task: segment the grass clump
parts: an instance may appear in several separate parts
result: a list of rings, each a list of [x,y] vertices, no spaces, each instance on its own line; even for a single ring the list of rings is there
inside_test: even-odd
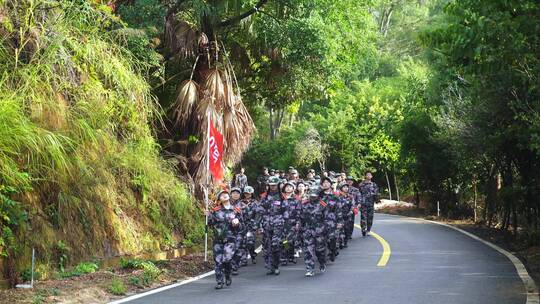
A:
[[[204,222],[185,185],[175,176],[174,165],[162,158],[153,133],[152,122],[160,120],[160,110],[144,78],[139,73],[139,62],[114,41],[110,28],[118,27],[113,18],[97,10],[88,1],[6,0],[0,2],[0,94],[0,192],[3,200],[12,202],[10,210],[0,210],[1,215],[17,210],[10,221],[0,220],[0,231],[8,231],[6,239],[0,239],[0,254],[9,258],[27,262],[33,246],[42,262],[64,268],[67,259],[71,264],[93,256],[111,256],[117,254],[133,254],[170,247],[193,231],[200,231]],[[64,249],[55,248],[61,240]],[[8,244],[16,244],[17,248],[10,250]],[[28,265],[17,265],[22,269]]]
[[[162,270],[157,267],[153,262],[139,259],[120,259],[120,267],[123,269],[138,269],[143,271],[140,274],[130,277],[128,282],[133,285],[138,287],[149,286],[156,280],[157,280],[162,273]]]
[[[113,278],[109,284],[107,288],[109,292],[115,295],[123,295],[126,293],[127,289],[123,281],[117,278]]]
[[[85,274],[92,273],[96,272],[99,268],[99,267],[96,263],[90,262],[82,262],[77,265],[70,271],[64,272],[60,272],[60,277],[65,278],[76,276],[80,276]]]

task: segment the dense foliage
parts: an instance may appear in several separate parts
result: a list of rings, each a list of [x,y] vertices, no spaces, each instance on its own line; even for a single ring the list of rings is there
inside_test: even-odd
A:
[[[304,172],[309,168],[344,171],[359,178],[369,168],[388,196],[413,200],[430,213],[439,202],[445,217],[475,217],[477,221],[526,234],[531,243],[537,242],[540,219],[540,143],[539,59],[540,3],[532,0],[362,0],[231,0],[223,1],[189,0],[74,1],[24,0],[0,0],[0,125],[0,246],[4,255],[13,255],[18,249],[27,253],[30,246],[54,247],[63,257],[68,246],[75,255],[150,250],[182,240],[195,243],[203,232],[189,191],[201,186],[204,180],[204,113],[211,108],[220,129],[226,134],[227,169],[245,166],[251,182],[264,165],[282,170],[292,165]],[[30,228],[41,233],[20,246],[15,245]]]

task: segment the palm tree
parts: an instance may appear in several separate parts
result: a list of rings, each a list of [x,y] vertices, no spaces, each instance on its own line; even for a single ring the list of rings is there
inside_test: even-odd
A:
[[[245,1],[211,1],[195,0],[187,1],[177,0],[169,6],[165,22],[165,44],[168,50],[166,58],[170,59],[174,57],[192,61],[193,67],[189,78],[180,82],[177,90],[175,102],[171,109],[172,129],[179,132],[181,140],[175,142],[181,145],[176,151],[183,173],[194,181],[196,194],[209,179],[205,165],[207,155],[206,151],[207,143],[205,134],[206,130],[208,112],[217,129],[224,135],[224,162],[233,165],[240,161],[242,155],[248,147],[255,130],[255,126],[242,100],[239,87],[231,63],[224,48],[224,44],[220,39],[220,31],[237,23],[257,12],[268,0],[260,0],[252,7],[242,12]]]

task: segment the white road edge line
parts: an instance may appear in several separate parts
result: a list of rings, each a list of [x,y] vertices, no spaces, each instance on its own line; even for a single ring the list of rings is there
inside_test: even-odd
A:
[[[496,245],[477,236],[459,228],[448,224],[419,218],[415,218],[404,216],[397,216],[411,219],[423,221],[443,226],[448,227],[455,230],[460,232],[494,249],[502,254],[508,258],[513,264],[519,276],[525,285],[525,289],[527,293],[527,299],[526,304],[540,304],[540,301],[538,289],[534,281],[529,274],[526,269],[522,262],[514,255],[506,250]]]
[[[144,297],[149,295],[154,294],[170,289],[191,283],[209,276],[214,275],[215,271],[212,271],[205,273],[195,277],[190,278],[180,282],[168,285],[161,287],[145,292],[110,302],[107,304],[117,304],[124,303]],[[255,250],[257,254],[262,251],[262,246],[260,246]]]

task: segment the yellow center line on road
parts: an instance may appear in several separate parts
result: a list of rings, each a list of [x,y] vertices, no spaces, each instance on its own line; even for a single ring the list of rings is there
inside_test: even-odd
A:
[[[387,241],[375,232],[371,231],[370,234],[374,236],[381,244],[383,248],[383,253],[377,265],[379,267],[383,267],[387,264],[391,254],[391,249]],[[355,224],[354,226],[359,229],[361,229],[361,225]]]

